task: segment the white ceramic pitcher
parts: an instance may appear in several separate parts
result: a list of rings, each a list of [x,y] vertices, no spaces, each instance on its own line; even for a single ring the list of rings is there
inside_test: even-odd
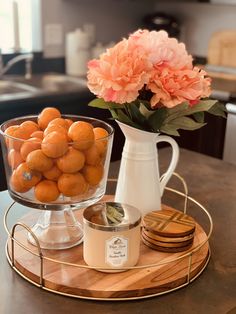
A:
[[[137,129],[118,121],[117,122],[125,136],[125,144],[123,150],[117,185],[115,196],[115,201],[136,206],[142,213],[142,215],[154,210],[159,210],[161,207],[161,199],[165,186],[173,173],[177,164],[179,156],[179,147],[175,140],[170,137]],[[172,147],[172,158],[167,170],[160,181],[157,144],[160,142],[168,142]]]

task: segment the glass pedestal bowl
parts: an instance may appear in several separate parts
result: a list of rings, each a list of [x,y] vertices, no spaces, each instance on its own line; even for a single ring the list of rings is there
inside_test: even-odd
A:
[[[36,208],[42,211],[37,222],[31,228],[38,240],[41,248],[46,249],[64,249],[72,247],[83,241],[83,232],[81,224],[77,220],[73,211],[84,208],[95,203],[103,197],[105,193],[114,133],[113,128],[104,121],[88,117],[71,115],[61,115],[68,124],[65,135],[58,135],[60,127],[48,131],[36,130],[30,134],[29,129],[37,123],[38,116],[25,116],[6,121],[0,127],[2,150],[9,194],[17,202],[30,208]],[[83,135],[86,130],[76,133],[76,140],[72,141],[68,131],[71,124],[81,122],[90,126],[94,136],[87,137]],[[29,234],[27,239],[35,245],[33,237]],[[78,131],[75,127],[74,133]]]

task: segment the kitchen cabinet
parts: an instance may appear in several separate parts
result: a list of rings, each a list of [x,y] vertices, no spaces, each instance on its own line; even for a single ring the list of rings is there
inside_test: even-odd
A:
[[[223,153],[224,143],[226,124],[226,119],[219,117],[213,116],[209,114],[206,114],[206,120],[207,124],[202,128],[198,130],[192,131],[180,131],[180,137],[175,137],[175,138],[179,145],[181,147],[217,158],[222,159]]]

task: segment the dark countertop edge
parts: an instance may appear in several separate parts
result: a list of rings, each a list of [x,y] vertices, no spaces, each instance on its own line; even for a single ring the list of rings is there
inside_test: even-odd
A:
[[[43,101],[45,102],[53,100],[53,101],[57,101],[57,99],[61,101],[63,98],[67,100],[72,100],[80,98],[91,98],[89,97],[94,98],[96,97],[90,93],[87,89],[82,88],[77,90],[72,91],[52,92],[46,92],[48,91],[43,92],[27,93],[21,93],[14,97],[15,96],[11,96],[4,98],[6,99],[1,99],[1,95],[0,98],[0,105],[1,109],[10,104],[25,104],[30,102],[30,103]]]

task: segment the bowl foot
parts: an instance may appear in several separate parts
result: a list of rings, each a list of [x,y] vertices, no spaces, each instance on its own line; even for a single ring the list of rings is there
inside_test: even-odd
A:
[[[65,209],[60,211],[43,211],[35,225],[32,227],[32,231],[37,238],[42,249],[61,250],[70,248],[75,246],[81,243],[83,239],[83,233],[82,226],[75,217],[73,211],[70,209]],[[36,243],[31,233],[28,233],[28,240],[31,244],[36,245]]]

